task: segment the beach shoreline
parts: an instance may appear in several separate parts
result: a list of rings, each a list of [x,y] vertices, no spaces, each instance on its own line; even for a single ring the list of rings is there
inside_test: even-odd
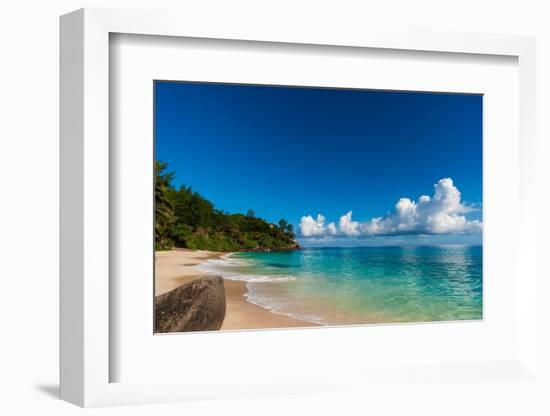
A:
[[[320,326],[317,324],[276,313],[248,301],[246,297],[248,290],[246,282],[228,279],[222,276],[224,282],[226,301],[226,313],[224,321],[220,330],[270,329],[283,328],[302,328]],[[226,253],[197,250],[189,250],[181,249],[169,251],[159,251],[155,253],[155,296],[161,295],[198,278],[211,275],[206,272],[199,270],[195,267],[208,260],[222,257]]]

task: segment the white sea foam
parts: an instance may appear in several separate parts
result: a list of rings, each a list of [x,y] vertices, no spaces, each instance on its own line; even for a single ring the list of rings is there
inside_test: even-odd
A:
[[[245,259],[234,257],[230,254],[226,254],[217,259],[210,259],[194,267],[195,268],[206,273],[211,274],[219,275],[227,279],[253,283],[274,282],[286,282],[295,280],[295,276],[285,275],[272,275],[250,274],[240,272],[231,269],[246,267],[251,265],[251,263]]]
[[[326,324],[320,317],[311,314],[295,313],[289,312],[287,303],[282,299],[278,299],[273,296],[260,293],[259,288],[264,287],[262,283],[282,283],[296,280],[296,276],[286,275],[268,275],[243,273],[239,268],[254,265],[249,260],[233,256],[230,252],[216,259],[210,259],[196,266],[196,269],[206,273],[221,276],[226,279],[246,282],[248,291],[245,295],[248,302],[261,307],[273,313],[290,317],[312,323],[321,325]]]
[[[247,285],[248,289],[248,293],[245,295],[248,302],[261,307],[275,314],[287,316],[300,320],[320,325],[328,325],[321,317],[313,314],[290,312],[288,310],[288,305],[282,301],[278,301],[271,296],[260,295],[254,286],[255,285]]]

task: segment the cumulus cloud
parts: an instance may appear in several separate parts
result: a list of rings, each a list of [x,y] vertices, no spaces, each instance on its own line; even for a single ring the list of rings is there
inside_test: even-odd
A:
[[[451,178],[445,178],[438,181],[434,186],[434,196],[422,195],[415,201],[408,198],[400,198],[390,213],[384,216],[373,218],[365,222],[353,221],[351,210],[339,218],[338,225],[332,223],[325,225],[326,218],[318,213],[316,220],[310,215],[302,217],[299,227],[301,235],[305,237],[336,236],[383,236],[417,234],[459,234],[480,232],[483,224],[477,220],[468,220],[465,215],[473,210],[472,208],[461,201],[461,194]]]
[[[359,229],[359,222],[352,220],[352,211],[350,211],[341,217],[340,216],[339,224],[339,228],[342,234],[349,236],[356,236],[360,234]]]
[[[327,231],[324,225],[325,221],[325,217],[318,213],[316,220],[310,215],[302,217],[299,227],[302,235],[307,237],[324,235]]]
[[[338,232],[335,224],[334,223],[330,223],[327,227],[327,229],[326,230],[329,235],[336,235]]]

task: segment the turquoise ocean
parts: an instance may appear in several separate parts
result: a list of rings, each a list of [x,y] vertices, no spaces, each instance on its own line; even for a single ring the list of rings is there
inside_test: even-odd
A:
[[[351,247],[341,248],[304,248],[300,250],[262,253],[234,253],[202,263],[199,268],[210,273],[220,275],[225,278],[247,282],[248,301],[280,314],[284,314],[311,322],[326,325],[441,321],[482,319],[482,246],[443,245],[436,246]]]

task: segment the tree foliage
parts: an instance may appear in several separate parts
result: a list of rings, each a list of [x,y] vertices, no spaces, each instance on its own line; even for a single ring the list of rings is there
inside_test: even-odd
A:
[[[182,186],[177,190],[171,184],[174,174],[166,172],[168,164],[161,162],[156,162],[155,167],[155,239],[157,249],[169,249],[173,247],[219,251],[263,251],[292,249],[298,247],[292,225],[282,218],[277,226],[257,217],[252,209],[248,210],[247,214],[230,214],[215,208],[213,204],[190,187]]]
[[[176,219],[175,216],[174,207],[170,196],[171,190],[171,181],[173,178],[173,173],[165,173],[168,164],[156,161],[155,164],[155,236],[156,245],[160,248],[164,248],[171,245],[171,242],[168,237],[170,229],[174,224]]]

